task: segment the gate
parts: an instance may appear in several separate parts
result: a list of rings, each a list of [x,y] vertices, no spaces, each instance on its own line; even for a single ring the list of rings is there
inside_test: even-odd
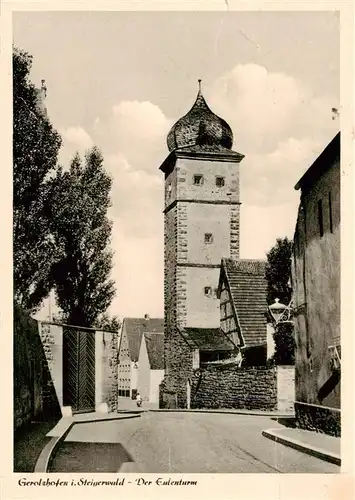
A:
[[[95,331],[82,329],[69,328],[65,328],[63,334],[63,402],[64,406],[71,406],[73,413],[95,411]]]

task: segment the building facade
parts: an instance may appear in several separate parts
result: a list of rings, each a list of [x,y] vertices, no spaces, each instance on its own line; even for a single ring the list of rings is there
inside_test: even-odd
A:
[[[145,333],[142,338],[139,357],[138,382],[138,391],[144,401],[157,404],[159,401],[159,388],[164,376],[164,335],[160,333]]]
[[[164,391],[175,395],[176,404],[180,407],[187,407],[193,368],[197,363],[197,353],[208,350],[203,345],[211,346],[211,328],[214,336],[213,344],[228,344],[230,350],[235,347],[220,333],[220,308],[217,290],[222,256],[239,259],[239,164],[244,155],[232,150],[233,136],[229,125],[210,110],[200,90],[195,102],[190,111],[173,126],[167,137],[169,155],[160,168],[165,176],[164,241],[165,363]]]
[[[145,333],[156,334],[164,334],[164,320],[161,318],[150,318],[147,314],[142,318],[124,318],[121,333],[119,345],[118,380],[118,398],[135,398],[138,386],[138,378],[140,359],[140,353],[142,338]]]
[[[292,272],[296,352],[295,352],[296,416],[301,427],[320,430],[337,435],[340,433],[340,362],[341,355],[340,342],[340,132],[328,145],[296,185],[301,192],[297,223],[294,236],[293,265]]]

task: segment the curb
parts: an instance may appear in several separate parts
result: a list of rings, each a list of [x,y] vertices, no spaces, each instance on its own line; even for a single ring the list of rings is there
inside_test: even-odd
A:
[[[340,455],[336,454],[320,448],[310,445],[308,445],[296,439],[289,437],[283,437],[278,434],[276,429],[270,429],[262,431],[262,435],[267,438],[277,443],[279,443],[320,459],[336,465],[341,467],[341,459]]]
[[[40,454],[38,458],[35,466],[34,473],[47,473],[56,451],[61,443],[65,440],[72,428],[76,425],[84,424],[89,423],[104,422],[116,420],[122,420],[134,418],[138,418],[142,415],[138,414],[132,414],[125,416],[117,416],[109,418],[102,418],[79,421],[74,421],[68,422],[68,426],[65,428],[60,436],[54,437],[45,445]]]
[[[174,412],[197,413],[201,413],[224,414],[236,414],[252,416],[259,416],[279,418],[294,418],[295,416],[294,414],[288,413],[263,412],[259,412],[250,410],[251,411],[245,410],[224,410],[202,409],[148,409],[142,411],[149,412]]]

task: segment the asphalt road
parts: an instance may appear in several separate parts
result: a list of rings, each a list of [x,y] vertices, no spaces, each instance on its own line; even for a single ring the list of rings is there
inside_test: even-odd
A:
[[[115,421],[84,423],[74,426],[53,461],[51,472],[105,472],[188,473],[333,473],[341,472],[339,467],[276,443],[262,436],[263,429],[281,427],[269,417],[228,414],[190,413],[152,413],[144,413],[140,418]]]

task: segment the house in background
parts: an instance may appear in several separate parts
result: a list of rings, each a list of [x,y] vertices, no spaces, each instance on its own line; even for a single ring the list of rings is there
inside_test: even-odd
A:
[[[336,435],[340,435],[340,360],[341,356],[340,345],[340,133],[338,133],[297,183],[295,189],[301,189],[301,195],[297,223],[294,236],[293,265],[292,271],[295,333],[296,400],[295,409],[298,425],[303,428],[314,429]]]
[[[164,318],[150,318],[147,314],[142,318],[124,318],[119,345],[118,383],[118,397],[131,398],[135,398],[137,391],[139,363],[139,358],[142,339],[145,333],[152,333],[163,334],[164,330]]]
[[[139,357],[138,380],[138,391],[145,402],[146,400],[150,403],[159,403],[159,386],[164,377],[164,335],[161,333],[149,333],[147,332],[143,334],[141,343]]]
[[[236,260],[224,258],[222,259],[218,291],[218,295],[220,299],[221,329],[241,349],[244,365],[254,366],[266,364],[267,356],[267,303],[266,299],[267,289],[267,284],[265,276],[265,261],[257,260]]]

